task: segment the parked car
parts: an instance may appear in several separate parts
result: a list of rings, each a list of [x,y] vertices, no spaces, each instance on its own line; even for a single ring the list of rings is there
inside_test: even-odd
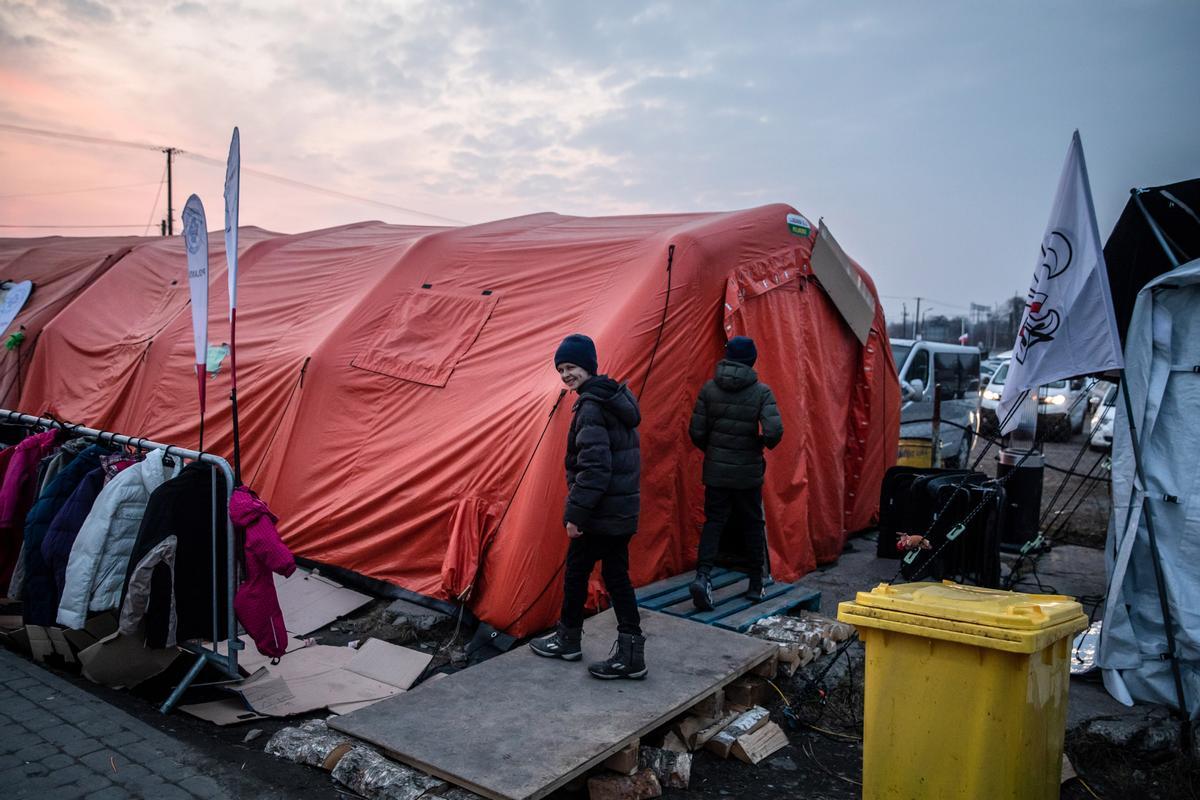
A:
[[[1052,440],[1067,441],[1073,433],[1081,432],[1087,414],[1087,394],[1094,380],[1074,379],[1054,381],[1039,387],[1038,400],[1038,434],[1044,438]],[[998,429],[996,409],[1002,396],[1011,362],[1006,360],[996,371],[982,394],[980,413],[982,430],[995,433]]]
[[[990,381],[995,372],[1005,361],[1004,359],[992,358],[981,360],[980,369],[980,373],[981,387],[986,387]]]
[[[1109,384],[1101,402],[1096,409],[1091,421],[1091,433],[1089,437],[1089,447],[1094,450],[1111,451],[1113,438],[1113,429],[1116,404],[1119,388],[1116,384]]]
[[[973,347],[907,339],[891,339],[891,345],[901,384],[901,438],[932,439],[932,424],[934,387],[941,386],[941,404],[940,451],[942,463],[947,466],[961,466],[968,463],[979,421],[980,353],[977,347]]]

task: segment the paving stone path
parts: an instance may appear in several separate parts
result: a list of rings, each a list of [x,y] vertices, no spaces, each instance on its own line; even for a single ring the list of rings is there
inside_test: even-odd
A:
[[[248,797],[260,800],[286,797],[285,792],[241,771],[238,764],[222,763],[155,729],[13,653],[0,649],[0,797],[47,800],[141,798],[163,799]]]

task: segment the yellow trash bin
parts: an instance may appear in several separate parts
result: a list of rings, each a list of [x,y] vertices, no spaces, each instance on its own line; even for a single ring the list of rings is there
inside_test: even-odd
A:
[[[866,659],[863,758],[863,799],[1053,800],[1059,797],[1062,752],[1068,694],[1071,637],[1089,624],[1080,604],[1065,596],[1012,593],[945,582],[882,585],[839,605],[838,619],[856,626],[864,643]]]
[[[932,444],[930,439],[910,438],[900,438],[898,445],[897,466],[902,466],[922,468],[927,468],[931,466],[932,452]]]

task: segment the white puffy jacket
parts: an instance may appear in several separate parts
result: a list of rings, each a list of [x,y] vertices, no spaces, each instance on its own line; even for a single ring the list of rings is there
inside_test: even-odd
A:
[[[163,464],[164,450],[156,449],[148,454],[144,460],[124,470],[104,486],[82,526],[72,548],[66,569],[64,589],[57,616],[58,623],[68,628],[83,629],[89,610],[98,611],[116,608],[120,601],[129,559],[136,540],[150,494],[165,481],[179,474],[181,466],[177,459],[170,468]]]

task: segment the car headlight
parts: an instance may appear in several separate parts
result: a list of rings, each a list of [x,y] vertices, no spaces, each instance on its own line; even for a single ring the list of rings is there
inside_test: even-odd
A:
[[[1039,403],[1046,404],[1060,406],[1066,403],[1066,396],[1061,394],[1056,394],[1054,395],[1039,397]]]
[[[990,401],[994,401],[999,400],[1001,396],[999,393],[995,392],[990,389],[988,389],[983,392],[983,398]]]

